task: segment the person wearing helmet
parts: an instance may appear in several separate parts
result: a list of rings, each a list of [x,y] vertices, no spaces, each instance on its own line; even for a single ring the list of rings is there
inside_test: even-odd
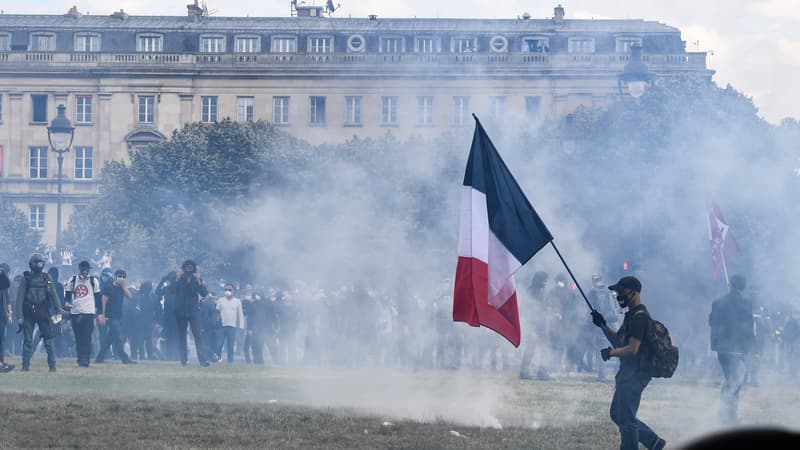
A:
[[[56,362],[53,344],[53,333],[50,312],[51,306],[55,311],[57,316],[61,315],[63,311],[53,281],[44,270],[45,261],[41,254],[35,253],[29,258],[29,265],[30,271],[24,271],[23,279],[17,293],[17,312],[18,322],[23,332],[23,352],[22,371],[28,371],[32,354],[32,341],[34,328],[38,326],[43,338],[50,372],[56,372]]]

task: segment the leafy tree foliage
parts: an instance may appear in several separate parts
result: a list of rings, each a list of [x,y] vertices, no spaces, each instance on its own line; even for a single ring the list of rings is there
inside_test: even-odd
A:
[[[31,228],[27,216],[6,199],[0,198],[0,232],[0,261],[8,263],[12,268],[21,267],[27,267],[27,262],[32,252],[44,252],[44,246],[40,243],[41,233]]]

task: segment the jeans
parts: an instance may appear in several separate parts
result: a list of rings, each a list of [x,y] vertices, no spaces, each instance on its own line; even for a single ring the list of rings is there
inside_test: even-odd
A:
[[[83,366],[88,366],[90,362],[92,354],[92,336],[94,329],[94,314],[73,314],[71,317],[71,323],[75,340],[77,363]]]
[[[23,327],[23,352],[22,356],[23,368],[29,367],[31,356],[32,358],[32,341],[34,328],[38,326],[42,334],[47,355],[48,366],[53,370],[56,366],[56,362],[53,344],[53,335],[51,327],[51,323],[48,317],[40,317],[36,318],[29,316],[24,316]]]
[[[207,361],[204,354],[201,320],[198,312],[192,312],[188,314],[180,314],[176,313],[175,318],[176,319],[178,347],[180,360],[182,364],[186,364],[188,360],[187,339],[187,327],[190,327],[195,341],[195,345],[197,353],[198,360],[201,364]]]
[[[630,379],[617,381],[615,390],[611,405],[610,412],[611,419],[618,427],[621,439],[620,450],[638,450],[640,442],[648,448],[652,448],[658,440],[656,433],[647,425],[636,418],[643,390],[649,384],[650,378],[635,377]]]
[[[129,363],[130,359],[124,350],[124,346],[122,338],[122,326],[121,319],[107,319],[105,339],[102,343],[98,354],[94,362],[103,362],[109,349],[113,346],[114,354],[121,359],[122,363]]]
[[[233,363],[234,359],[234,344],[236,336],[237,328],[232,326],[224,326],[222,330],[224,340],[224,344],[226,348],[227,354],[227,363]],[[222,347],[220,346],[220,352]]]
[[[721,391],[720,418],[723,423],[730,424],[735,424],[737,420],[738,399],[740,390],[744,382],[746,374],[745,354],[727,353],[718,353],[718,358],[725,380],[722,386]]]

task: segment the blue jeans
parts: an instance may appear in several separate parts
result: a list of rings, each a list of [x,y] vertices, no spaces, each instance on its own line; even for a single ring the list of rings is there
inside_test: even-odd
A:
[[[723,423],[730,424],[735,424],[737,421],[737,414],[739,393],[745,380],[746,372],[745,354],[725,353],[718,353],[718,357],[723,373],[725,380],[722,386],[721,391],[720,418]]]
[[[647,425],[636,418],[643,390],[649,384],[650,378],[637,377],[630,379],[617,381],[615,390],[611,405],[610,412],[611,419],[618,427],[621,439],[620,450],[638,450],[640,442],[650,449],[658,440],[656,433]]]
[[[237,331],[237,328],[232,326],[226,326],[222,328],[224,340],[224,344],[226,348],[227,352],[227,363],[233,363],[234,359],[234,344]],[[222,345],[220,345],[220,350],[221,352]]]

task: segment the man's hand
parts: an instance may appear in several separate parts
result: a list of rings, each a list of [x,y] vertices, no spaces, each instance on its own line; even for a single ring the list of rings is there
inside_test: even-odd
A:
[[[72,309],[74,305],[73,304],[69,302],[65,302],[64,305],[64,309],[69,311],[70,310]]]
[[[603,360],[604,361],[608,361],[611,357],[610,353],[612,349],[611,347],[607,347],[607,348],[602,349],[600,353]]]
[[[103,326],[105,326],[106,320],[104,316],[104,315],[101,314],[97,316],[97,319],[98,325]]]
[[[600,314],[597,310],[593,310],[591,313],[592,319],[593,324],[598,327],[603,328],[607,324],[606,320],[601,313]]]

